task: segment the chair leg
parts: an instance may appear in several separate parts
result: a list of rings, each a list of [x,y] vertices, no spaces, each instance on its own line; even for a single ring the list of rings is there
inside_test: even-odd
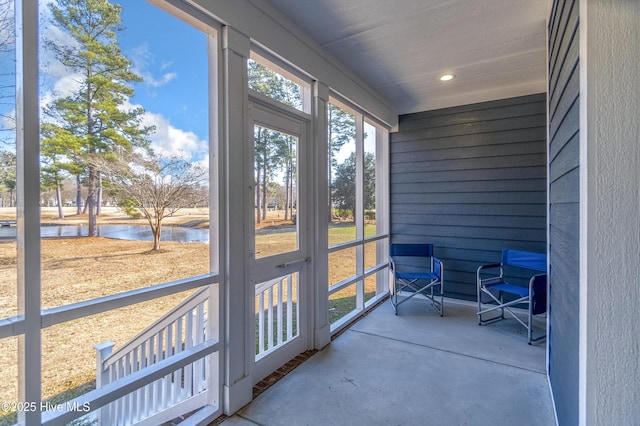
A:
[[[532,312],[533,302],[531,295],[530,298],[528,306],[528,344],[531,345],[532,343],[532,326],[533,316]]]
[[[482,325],[481,313],[481,294],[480,285],[478,281],[477,281],[476,285],[477,293],[477,302],[478,308],[477,306],[478,324],[479,326]]]
[[[393,294],[391,295],[390,300],[391,303],[394,309],[394,314],[397,315],[397,289],[394,282],[393,284],[394,288]]]

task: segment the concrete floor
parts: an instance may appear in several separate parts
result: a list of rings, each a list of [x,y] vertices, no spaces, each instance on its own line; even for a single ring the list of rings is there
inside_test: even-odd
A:
[[[446,300],[444,318],[439,317],[424,300],[412,300],[399,307],[399,313],[396,317],[388,301],[351,327],[327,346],[260,395],[223,424],[227,426],[358,425],[556,425],[545,368],[545,340],[531,346],[527,344],[525,329],[513,320],[478,327],[475,304]],[[538,326],[544,330],[543,318]]]

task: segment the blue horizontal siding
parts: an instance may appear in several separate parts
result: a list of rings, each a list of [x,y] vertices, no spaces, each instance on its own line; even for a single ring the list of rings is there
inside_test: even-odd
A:
[[[429,242],[434,244],[435,254],[444,261],[446,272],[445,293],[449,296],[475,300],[475,271],[479,265],[499,261],[501,250],[506,247],[542,252],[546,249],[547,158],[546,149],[546,98],[544,94],[533,95],[400,116],[398,132],[391,133],[391,162],[390,166],[391,200],[391,236],[393,242]]]
[[[559,425],[574,425],[579,423],[579,320],[579,247],[580,243],[579,222],[580,198],[579,127],[579,86],[579,17],[577,0],[555,0],[552,9],[552,18],[549,22],[549,139],[549,259],[550,265],[549,290],[549,377],[553,392]]]

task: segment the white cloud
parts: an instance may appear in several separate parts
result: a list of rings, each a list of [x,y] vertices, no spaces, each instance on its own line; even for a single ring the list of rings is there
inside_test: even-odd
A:
[[[158,78],[154,77],[148,69],[150,64],[154,64],[154,56],[149,50],[149,46],[145,43],[133,49],[129,55],[128,55],[132,62],[132,71],[142,77],[144,83],[154,87],[159,87],[164,85],[177,78],[177,73],[173,72],[169,72],[162,74],[162,76]],[[171,61],[167,62],[163,61],[160,67],[161,70],[165,70],[172,65]]]
[[[171,124],[169,120],[163,114],[145,111],[142,120],[142,126],[155,126],[155,131],[150,136],[151,147],[156,154],[163,157],[180,157],[192,162],[197,163],[208,169],[208,142],[198,137],[194,132],[177,128]],[[69,94],[65,92],[73,90],[74,80],[71,76],[57,81],[54,85],[58,94]],[[48,91],[41,98],[41,103],[44,107],[58,97],[52,91]],[[136,104],[126,101],[120,108],[126,111],[141,107],[141,105]],[[45,122],[48,117],[41,117]]]
[[[45,84],[47,84],[46,79],[50,78],[55,81],[68,75],[68,68],[61,64],[57,59],[54,51],[46,46],[50,43],[57,46],[64,46],[73,48],[77,48],[81,45],[64,30],[54,24],[54,19],[48,4],[53,3],[51,0],[41,0],[39,7],[40,13],[39,32],[42,40],[40,52],[40,66],[41,70],[45,75]]]
[[[16,109],[14,108],[8,112],[0,115],[0,129],[4,130],[7,129],[14,129],[16,125]]]
[[[209,170],[209,158],[210,157],[206,156],[201,159],[197,161],[193,162],[194,165],[204,170]]]
[[[56,96],[63,97],[69,96],[73,94],[78,92],[81,88],[84,82],[85,77],[79,73],[73,74],[68,74],[64,76],[55,82],[53,86],[53,91]]]
[[[148,84],[154,87],[158,87],[162,86],[166,84],[177,77],[177,73],[173,72],[163,74],[160,79],[155,79],[149,72],[143,72],[139,75],[144,78],[144,83]]]
[[[163,61],[160,68],[162,70],[166,69],[173,65],[173,61]]]
[[[82,75],[78,74],[67,74],[47,86],[49,86],[48,90],[43,90],[40,97],[40,104],[43,112],[47,110],[50,105],[57,99],[72,95],[77,92],[81,85]],[[51,122],[53,118],[43,113],[40,118],[44,122]]]
[[[142,121],[144,126],[155,126],[155,132],[150,136],[152,148],[156,154],[166,157],[173,156],[178,156],[196,162],[200,161],[200,158],[208,152],[208,142],[199,138],[194,132],[180,129],[173,126],[168,119],[161,114],[146,111]],[[208,169],[208,160],[205,161]]]

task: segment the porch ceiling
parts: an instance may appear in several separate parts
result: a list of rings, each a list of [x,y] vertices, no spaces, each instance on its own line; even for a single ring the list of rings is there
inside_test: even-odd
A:
[[[546,58],[545,16],[548,1],[543,0],[266,0],[302,28],[325,49],[367,82],[390,102],[397,112],[401,114],[542,92],[546,89]],[[445,84],[438,79],[443,73],[453,73],[456,77]]]

